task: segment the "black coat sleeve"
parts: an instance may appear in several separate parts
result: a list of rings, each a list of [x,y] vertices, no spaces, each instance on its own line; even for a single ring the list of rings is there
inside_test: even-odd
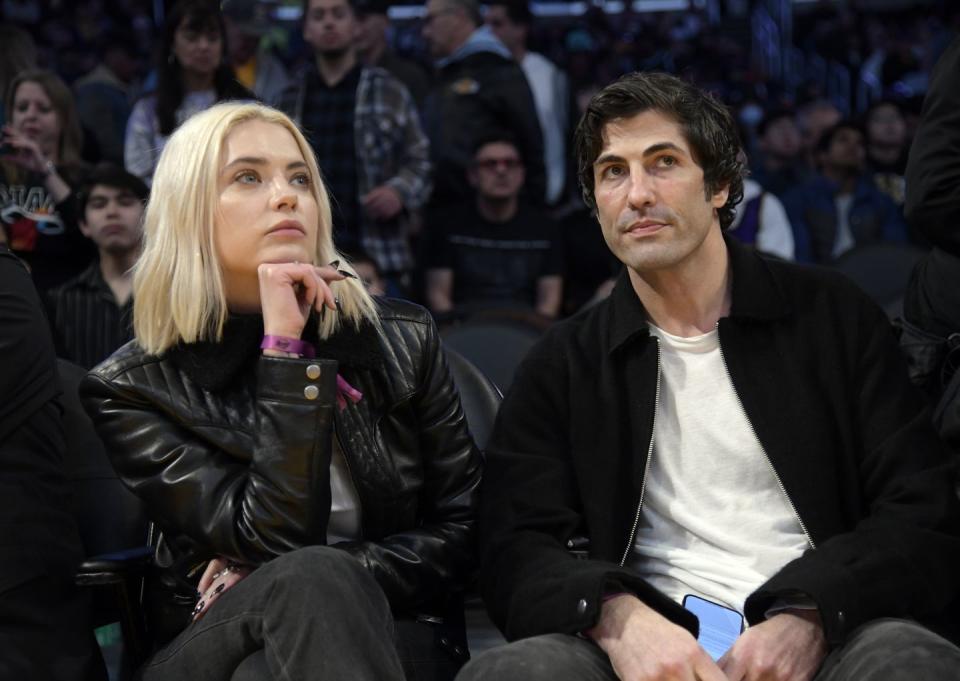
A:
[[[954,39],[937,64],[923,107],[922,119],[911,148],[906,173],[906,195],[905,214],[909,222],[935,245],[956,256],[960,256],[960,37]]]
[[[843,445],[858,449],[856,464],[861,489],[848,492],[860,496],[862,508],[860,520],[844,532],[823,538],[816,547],[789,563],[748,598],[744,612],[752,624],[763,620],[766,609],[780,597],[800,592],[811,597],[818,606],[827,641],[832,645],[841,645],[856,628],[869,621],[885,617],[909,618],[925,622],[936,617],[960,592],[957,576],[960,565],[960,510],[956,490],[956,466],[932,427],[929,410],[918,391],[910,384],[897,342],[884,313],[858,290],[844,295],[838,288],[836,295],[856,296],[859,304],[846,306],[849,319],[838,323],[854,330],[837,367],[854,366],[851,378],[851,415],[856,441]]]
[[[672,621],[697,634],[696,618],[633,572],[614,562],[595,558],[579,559],[570,552],[568,543],[584,532],[583,506],[565,429],[570,420],[569,385],[562,344],[549,335],[525,359],[502,405],[489,445],[481,497],[480,533],[481,539],[481,589],[489,613],[509,640],[550,633],[576,634],[596,625],[604,593],[611,591],[629,591]]]
[[[120,478],[144,503],[149,515],[165,530],[185,535],[214,555],[226,556],[250,564],[258,564],[306,544],[322,543],[330,507],[329,468],[337,363],[332,360],[309,360],[321,366],[317,400],[304,397],[303,378],[307,361],[263,356],[258,360],[256,389],[248,422],[252,448],[244,457],[216,446],[204,433],[223,428],[223,424],[184,421],[180,415],[191,400],[206,401],[205,394],[170,394],[161,363],[149,361],[117,372],[113,361],[100,366],[81,381],[81,396]],[[137,380],[129,380],[131,373],[141,374]]]

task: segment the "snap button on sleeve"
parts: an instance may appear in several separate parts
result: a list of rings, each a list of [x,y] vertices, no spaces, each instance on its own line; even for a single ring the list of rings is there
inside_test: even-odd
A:
[[[319,395],[319,388],[315,385],[309,385],[304,388],[303,394],[305,398],[309,400],[315,400]]]
[[[306,375],[309,379],[314,380],[318,379],[321,374],[321,370],[319,365],[315,364],[311,364],[306,367]]]

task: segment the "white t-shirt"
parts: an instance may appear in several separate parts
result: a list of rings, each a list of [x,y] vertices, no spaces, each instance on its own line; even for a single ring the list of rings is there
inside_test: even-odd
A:
[[[328,545],[343,541],[355,540],[362,538],[361,511],[359,497],[351,477],[349,469],[336,436],[334,435],[330,471],[331,505],[327,534],[327,541]]]
[[[809,546],[799,521],[741,405],[723,361],[717,330],[688,339],[671,335],[651,324],[651,333],[661,340],[661,388],[641,515],[629,564],[653,585],[679,603],[686,594],[694,594],[743,612],[744,599],[787,563],[801,555]]]
[[[835,198],[835,203],[837,214],[837,231],[832,253],[835,258],[852,249],[856,244],[849,220],[849,215],[853,200],[853,194],[838,194]]]
[[[543,137],[544,157],[547,184],[546,199],[548,203],[552,203],[558,199],[566,181],[566,145],[565,136],[567,124],[567,108],[568,88],[566,76],[551,62],[539,53],[528,52],[519,64],[526,76],[532,93]]]

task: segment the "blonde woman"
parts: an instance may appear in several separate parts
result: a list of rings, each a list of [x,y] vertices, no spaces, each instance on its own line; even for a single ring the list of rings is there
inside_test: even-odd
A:
[[[150,581],[146,600],[161,644],[141,673],[145,679],[197,678],[356,679],[451,678],[462,661],[462,633],[445,614],[472,563],[473,516],[481,465],[429,316],[414,304],[371,298],[331,241],[330,206],[315,161],[301,133],[285,115],[259,104],[219,104],[191,118],[172,135],[159,161],[145,219],[145,244],[134,278],[134,340],[93,371],[83,382],[82,395],[122,479],[143,501],[160,534],[155,553],[159,578]]]

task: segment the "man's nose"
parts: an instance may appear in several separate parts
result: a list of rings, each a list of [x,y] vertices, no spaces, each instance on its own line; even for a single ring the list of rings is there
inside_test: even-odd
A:
[[[641,170],[631,171],[629,179],[628,202],[633,207],[638,208],[642,206],[650,205],[655,202],[655,194],[651,178],[646,173]]]

